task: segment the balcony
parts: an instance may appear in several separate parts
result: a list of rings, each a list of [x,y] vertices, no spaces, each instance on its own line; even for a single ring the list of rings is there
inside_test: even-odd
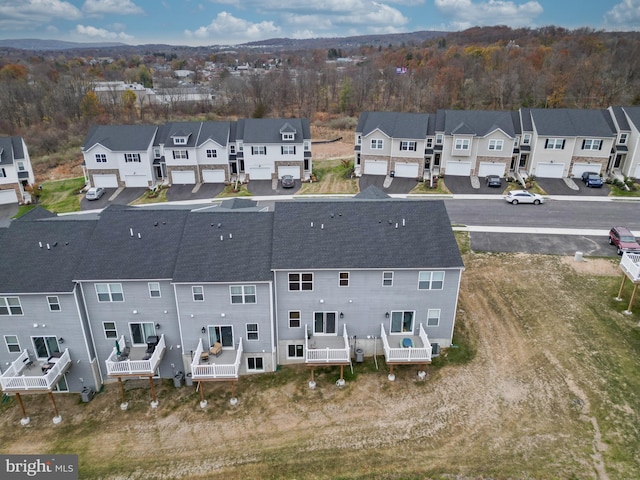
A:
[[[621,260],[620,267],[629,278],[635,283],[640,281],[640,254],[630,253],[624,253]]]
[[[52,391],[71,365],[71,360],[68,348],[63,353],[53,354],[47,361],[37,362],[33,362],[30,358],[28,351],[25,349],[22,353],[0,377],[0,382],[4,393],[15,392],[44,391]]]
[[[122,335],[106,361],[107,375],[115,377],[128,376],[154,376],[165,353],[166,345],[164,335],[162,335],[153,348],[149,342],[147,347],[126,347],[125,335]]]
[[[222,350],[218,357],[204,350],[202,339],[200,339],[192,360],[191,367],[192,380],[197,381],[220,380],[232,380],[238,378],[243,351],[243,343],[241,337],[235,350]]]
[[[347,325],[343,325],[343,336],[325,335],[306,335],[305,340],[305,363],[314,365],[329,364],[350,364],[350,349],[346,326]],[[305,331],[310,332],[309,328],[307,325]]]
[[[387,364],[421,364],[430,363],[432,359],[432,347],[421,323],[419,326],[419,333],[417,336],[411,335],[399,335],[387,336],[383,325],[381,325],[381,338],[383,343],[383,347]],[[403,346],[405,343],[412,346]],[[411,340],[406,342],[405,339]]]

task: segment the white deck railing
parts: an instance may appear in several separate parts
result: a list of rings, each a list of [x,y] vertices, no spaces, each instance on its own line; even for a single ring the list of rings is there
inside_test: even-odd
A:
[[[107,375],[113,376],[130,375],[155,375],[158,366],[164,355],[166,349],[166,345],[164,335],[162,335],[150,358],[146,360],[131,360],[133,359],[118,360],[119,355],[115,346],[106,362],[107,371]],[[126,347],[125,338],[123,334],[118,341],[121,351]]]
[[[309,334],[305,335],[305,353],[306,351],[305,363],[350,363],[350,352],[349,341],[345,324],[343,327],[343,345],[339,348],[309,348]]]
[[[25,376],[21,374],[25,367],[25,360],[29,358],[27,350],[22,353],[3,374],[0,379],[3,391],[42,390],[52,390],[55,386],[61,377],[66,371],[71,363],[70,355],[68,349],[65,350],[54,365],[44,375]]]
[[[236,352],[235,362],[232,364],[218,364],[214,363],[208,364],[200,364],[201,354],[205,351],[201,339],[200,339],[191,364],[191,372],[193,381],[220,379],[237,379],[239,374],[240,365],[243,352],[243,345],[242,338],[240,338]]]
[[[628,253],[624,253],[620,262],[620,266],[625,273],[635,282],[640,281],[640,254]]]
[[[423,347],[410,347],[406,348],[402,347],[391,347],[383,325],[381,325],[381,335],[386,361],[400,363],[404,362],[409,363],[431,362],[432,358],[432,347],[421,323],[419,326],[419,337],[422,341]],[[393,338],[400,338],[398,335]]]

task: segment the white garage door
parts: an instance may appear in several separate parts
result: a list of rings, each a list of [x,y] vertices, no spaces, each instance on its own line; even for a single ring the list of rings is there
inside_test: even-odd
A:
[[[640,179],[640,165],[638,165],[635,170],[634,177],[634,178],[639,179]]]
[[[209,169],[209,170],[202,170],[203,180],[204,183],[225,183],[225,171],[221,169],[217,169],[213,170]]]
[[[118,182],[116,174],[93,174],[93,186],[97,187],[110,188],[118,188]]]
[[[387,175],[387,161],[383,160],[366,160],[365,163],[364,174],[371,175]]]
[[[173,184],[195,184],[195,171],[171,171],[172,180]]]
[[[505,176],[506,167],[505,163],[480,162],[478,173],[478,177],[485,177],[489,175],[497,175],[501,177]]]
[[[0,190],[0,203],[1,205],[8,204],[17,203],[18,199],[15,190],[11,189],[7,189],[9,190]]]
[[[470,176],[471,170],[471,162],[449,161],[446,164],[445,175],[460,176]]]
[[[600,173],[601,165],[597,164],[579,163],[575,163],[573,166],[571,176],[574,177],[581,177],[582,173],[587,172],[593,172]]]
[[[301,178],[300,173],[300,167],[294,166],[287,166],[283,167],[278,167],[278,178],[280,179],[285,175],[290,175],[295,179],[299,179]]]
[[[147,179],[145,175],[125,175],[125,187],[148,187],[148,183]]]
[[[562,178],[563,174],[564,165],[555,163],[539,163],[536,168],[535,174],[537,177],[548,178]]]
[[[250,180],[271,180],[271,168],[263,168],[255,167],[249,169],[249,176]]]
[[[417,178],[419,170],[419,165],[416,163],[395,163],[395,176],[405,178]]]

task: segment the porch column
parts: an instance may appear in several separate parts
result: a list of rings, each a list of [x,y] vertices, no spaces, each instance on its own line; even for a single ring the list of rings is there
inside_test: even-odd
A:
[[[26,411],[23,402],[22,398],[20,394],[21,393],[16,393],[16,397],[22,414],[21,423],[23,425],[27,425],[30,421],[29,417],[26,415]]]
[[[204,395],[204,391],[203,386],[204,384],[201,380],[200,382],[199,380],[197,389],[198,388],[200,392],[200,404],[201,408],[205,408],[207,404],[207,400],[205,400]]]
[[[157,408],[158,404],[158,402],[156,396],[155,387],[153,382],[153,378],[151,375],[149,378],[152,397],[151,407],[153,408]]]
[[[230,404],[232,405],[236,405],[238,402],[238,400],[235,396],[235,381],[232,381],[231,384],[231,395]]]
[[[628,309],[624,311],[625,314],[630,315],[632,314],[631,309],[637,292],[638,286],[637,282],[634,286],[632,294],[628,307]]]
[[[622,300],[622,296],[621,298],[622,293],[626,278],[626,274],[623,274],[622,278],[622,282],[617,296],[615,299],[615,300],[620,301]]]
[[[316,387],[316,383],[314,380],[314,368],[312,365],[311,370],[311,378],[308,385],[310,389],[314,389]]]
[[[53,393],[49,390],[48,394],[53,406],[54,412],[55,415],[53,419],[53,423],[56,424],[60,423],[62,419],[58,412],[56,404],[54,398]]]

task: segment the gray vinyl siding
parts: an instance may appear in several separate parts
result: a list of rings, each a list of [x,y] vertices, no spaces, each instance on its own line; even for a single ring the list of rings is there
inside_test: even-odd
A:
[[[304,270],[314,274],[313,291],[288,291],[288,272],[280,271],[276,273],[277,321],[278,337],[279,341],[304,340],[304,325],[313,325],[313,313],[317,311],[334,311],[345,314],[343,319],[338,318],[337,335],[342,335],[343,324],[347,324],[347,335],[362,338],[369,336],[379,337],[381,324],[385,324],[385,330],[389,333],[390,319],[386,318],[385,313],[395,310],[415,310],[414,325],[414,334],[418,334],[418,324],[422,323],[430,339],[446,339],[449,344],[455,315],[460,274],[461,269],[434,269],[430,271],[445,271],[443,290],[418,290],[418,275],[420,270],[342,270]],[[427,327],[427,309],[441,309],[440,321],[438,327]],[[288,312],[292,310],[300,310],[302,329],[288,327]],[[349,287],[339,287],[338,277],[339,272],[350,271]],[[393,271],[393,287],[382,286],[383,271]]]
[[[172,378],[176,371],[181,370],[181,345],[177,314],[172,285],[167,281],[152,280],[124,281],[82,282],[83,295],[88,314],[97,355],[103,374],[106,378],[106,367],[105,362],[115,346],[115,339],[105,337],[103,322],[115,322],[117,331],[117,338],[124,334],[128,345],[131,346],[131,338],[130,323],[144,323],[149,322],[160,325],[160,329],[155,331],[158,336],[165,335],[166,349],[162,362],[159,367],[159,375],[164,378]],[[96,283],[121,283],[124,296],[124,302],[98,302],[95,286]],[[150,298],[148,282],[160,282],[161,298]]]

